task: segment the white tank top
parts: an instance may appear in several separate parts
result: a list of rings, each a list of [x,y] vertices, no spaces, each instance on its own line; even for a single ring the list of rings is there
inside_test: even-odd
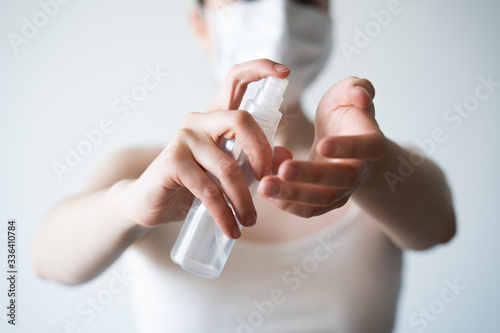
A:
[[[240,239],[236,242],[221,276],[216,279],[203,279],[185,271],[170,260],[170,251],[181,227],[181,223],[172,223],[151,232],[144,237],[124,254],[124,260],[130,272],[135,278],[131,285],[132,296],[131,300],[138,333],[202,333],[206,332],[241,333],[265,332],[280,333],[308,332],[376,333],[392,331],[400,286],[401,268],[401,252],[375,225],[375,221],[353,204],[349,209],[339,220],[316,234],[297,240],[275,243],[256,243]]]

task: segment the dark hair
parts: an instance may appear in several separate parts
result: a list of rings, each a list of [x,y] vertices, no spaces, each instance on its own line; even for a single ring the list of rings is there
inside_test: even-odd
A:
[[[198,5],[203,6],[205,4],[205,0],[197,0]]]

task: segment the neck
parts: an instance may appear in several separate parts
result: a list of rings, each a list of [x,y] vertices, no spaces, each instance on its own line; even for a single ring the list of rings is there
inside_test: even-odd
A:
[[[299,157],[309,152],[314,140],[314,126],[304,114],[300,101],[290,105],[283,104],[282,108],[283,115],[281,121],[274,138],[274,144],[278,146],[284,146],[291,150],[295,157]]]

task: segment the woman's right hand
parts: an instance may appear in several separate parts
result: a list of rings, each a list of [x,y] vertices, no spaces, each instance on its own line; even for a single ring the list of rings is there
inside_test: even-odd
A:
[[[233,66],[225,80],[214,102],[205,113],[191,113],[185,116],[180,127],[166,147],[137,180],[125,180],[117,183],[113,187],[118,206],[128,219],[139,225],[146,227],[153,227],[184,219],[195,196],[201,200],[222,231],[230,238],[239,238],[240,232],[232,211],[224,198],[223,192],[231,203],[240,222],[245,226],[250,226],[256,223],[256,212],[252,198],[242,173],[237,163],[218,147],[222,139],[236,139],[248,157],[255,177],[259,180],[266,174],[270,173],[273,157],[270,145],[261,129],[249,113],[238,109],[248,84],[269,76],[285,79],[289,74],[289,68],[266,59],[261,59]],[[220,181],[220,187],[208,176],[207,171]]]

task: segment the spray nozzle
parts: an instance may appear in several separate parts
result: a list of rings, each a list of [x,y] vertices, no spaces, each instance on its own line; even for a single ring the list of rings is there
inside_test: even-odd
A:
[[[260,106],[267,108],[274,108],[279,109],[280,106],[283,100],[283,95],[288,84],[288,80],[279,79],[274,77],[268,76],[264,81],[263,85],[258,91],[254,99],[254,103]]]
[[[281,97],[282,97],[286,89],[288,84],[288,80],[275,78],[275,77],[270,76],[265,79],[265,80],[261,89],[262,89],[272,96]]]
[[[247,111],[252,115],[264,132],[269,141],[271,142],[280,121],[282,115],[279,109],[283,100],[283,95],[288,84],[287,80],[275,78],[275,77],[268,76],[264,81],[263,85],[258,91],[254,99],[248,101],[245,110]]]

